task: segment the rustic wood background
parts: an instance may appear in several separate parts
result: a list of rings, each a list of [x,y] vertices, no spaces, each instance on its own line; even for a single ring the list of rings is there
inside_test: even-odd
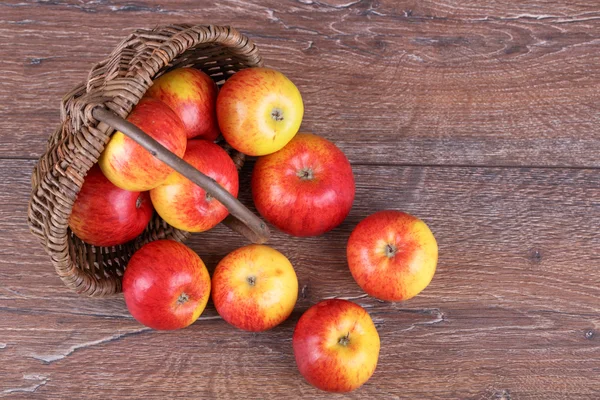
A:
[[[370,381],[357,392],[333,398],[407,399],[596,399],[600,397],[600,108],[600,4],[595,0],[568,1],[536,0],[384,0],[208,1],[17,0],[0,2],[0,377],[0,398],[129,398],[320,398],[324,394],[306,384],[296,370],[291,345],[292,330],[302,311],[323,298],[337,296],[352,299],[369,310],[380,332],[382,347],[378,368]],[[78,297],[64,287],[25,223],[30,174],[59,118],[59,99],[133,29],[177,22],[230,24],[256,40],[267,63],[288,75],[300,88],[307,108],[302,127],[335,141],[347,153],[356,173],[357,195],[354,209],[344,225],[321,238],[299,239],[276,234],[270,244],[290,257],[297,270],[301,291],[295,313],[282,326],[263,334],[239,332],[218,318],[212,306],[189,329],[168,333],[146,329],[129,316],[121,296],[102,300]],[[351,278],[345,262],[345,242],[355,223],[372,212],[388,208],[404,210],[425,219],[437,237],[440,251],[438,271],[431,285],[418,298],[399,304],[382,303],[365,296]],[[190,243],[212,269],[221,257],[245,242],[222,227],[193,237]]]

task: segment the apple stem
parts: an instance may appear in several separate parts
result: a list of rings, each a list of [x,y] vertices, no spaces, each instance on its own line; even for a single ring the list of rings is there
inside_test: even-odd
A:
[[[387,244],[385,248],[385,254],[388,258],[392,258],[396,255],[397,251],[397,247],[395,245],[391,244]]]
[[[189,296],[184,292],[182,292],[179,296],[177,300],[177,304],[179,305],[183,305],[184,304],[189,300]]]
[[[272,118],[276,121],[281,121],[284,119],[282,110],[278,108],[274,108],[271,113]]]
[[[137,199],[135,205],[136,209],[139,209],[142,205],[143,200],[141,192]]]
[[[303,168],[297,172],[297,176],[302,180],[311,180],[315,177],[314,176],[312,169],[308,168]]]
[[[349,337],[350,333],[349,331],[347,334],[341,337],[338,341],[339,344],[345,347],[350,343]]]

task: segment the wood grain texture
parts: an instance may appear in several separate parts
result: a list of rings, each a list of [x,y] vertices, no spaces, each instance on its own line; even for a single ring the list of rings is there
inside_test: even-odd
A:
[[[230,398],[469,399],[600,399],[600,138],[597,94],[600,87],[600,7],[595,1],[371,0],[220,1],[0,0],[0,221],[0,399]],[[25,224],[31,171],[58,119],[59,99],[134,28],[187,21],[233,25],[254,39],[268,65],[282,70],[301,88],[306,106],[303,127],[335,141],[349,156],[356,174],[357,198],[350,216],[339,228],[319,238],[292,238],[276,232],[270,244],[288,256],[296,268],[300,290],[296,311],[282,326],[262,334],[243,333],[225,324],[210,304],[198,323],[178,332],[155,332],[142,327],[128,313],[121,296],[103,300],[83,298],[65,288]],[[403,303],[383,303],[365,296],[349,275],[344,254],[347,237],[360,218],[387,207],[407,211],[428,222],[441,248],[438,270],[431,285],[418,297]],[[301,313],[319,300],[335,296],[351,299],[369,310],[381,335],[382,349],[377,370],[366,386],[349,395],[327,396],[306,384],[296,370],[291,347],[292,330]],[[188,241],[212,271],[219,259],[246,242],[221,226]],[[250,162],[243,168],[240,198],[248,205]]]
[[[592,399],[599,395],[600,275],[598,251],[600,244],[600,177],[595,170],[576,169],[355,166],[358,200],[345,224],[321,238],[291,238],[278,232],[270,243],[289,257],[297,270],[301,290],[296,310],[287,322],[270,332],[255,334],[237,331],[218,318],[212,304],[193,327],[172,333],[150,331],[134,321],[128,314],[121,296],[103,300],[82,298],[69,292],[54,274],[39,246],[34,245],[24,223],[31,160],[2,160],[0,167],[10,178],[0,184],[0,213],[3,217],[0,298],[0,376],[0,394],[10,398],[48,398],[63,398],[76,392],[84,398],[321,398],[322,394],[305,383],[296,370],[291,347],[291,333],[300,313],[321,299],[336,296],[353,299],[370,311],[382,338],[380,362],[373,378],[359,391],[339,398],[524,399]],[[353,281],[346,266],[344,251],[349,232],[362,217],[385,207],[406,210],[425,219],[437,237],[440,249],[439,269],[432,283],[420,296],[403,303],[383,303],[365,296]],[[222,227],[207,233],[194,235],[189,245],[201,255],[212,272],[219,259],[245,242]],[[249,202],[248,177],[252,164],[244,168],[241,200]]]
[[[597,94],[600,87],[600,8],[594,0],[578,2],[540,0],[524,2],[466,1],[314,0],[244,2],[239,0],[190,2],[175,0],[167,3],[69,0],[27,1],[0,1],[3,81],[0,87],[0,97],[14,106],[0,110],[0,157],[37,158],[58,120],[58,103],[63,94],[84,78],[92,65],[101,59],[133,28],[186,21],[233,25],[256,40],[268,65],[284,71],[301,89],[307,106],[303,128],[333,138],[355,163],[399,165],[496,165],[600,167],[600,133],[598,126]]]

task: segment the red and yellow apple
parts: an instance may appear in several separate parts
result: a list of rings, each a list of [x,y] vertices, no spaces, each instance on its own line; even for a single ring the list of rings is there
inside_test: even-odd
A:
[[[270,329],[287,319],[291,313],[297,300],[298,288],[298,282],[293,266],[285,256],[276,250],[264,245],[250,245],[238,249],[230,253],[218,264],[213,275],[212,282],[213,287],[212,298],[218,312],[225,321],[241,329],[249,331],[262,331]]]
[[[176,228],[191,232],[201,232],[212,228],[222,221],[228,214],[227,208],[201,188],[177,172],[173,172],[163,183],[150,191],[151,200],[158,214],[168,223]],[[238,193],[238,173],[234,163],[225,150],[213,142],[202,140],[190,140],[188,144],[183,159],[200,171],[212,178],[236,198]]]
[[[272,153],[284,147],[294,136],[298,132],[302,119],[304,110],[301,96],[296,86],[282,73],[268,68],[247,68],[236,73],[222,86],[217,98],[217,116],[220,129],[227,142],[234,148],[243,153],[254,156],[259,156]]]
[[[88,171],[81,189],[74,203],[69,220],[69,226],[75,235],[85,242],[97,246],[112,246],[125,243],[135,238],[143,232],[152,217],[153,209],[148,192],[133,192],[121,189],[113,184],[104,176],[99,167],[95,165]]]
[[[379,299],[389,301],[400,301],[409,299],[415,296],[428,286],[432,279],[436,270],[438,255],[438,249],[436,240],[428,226],[421,220],[409,214],[397,211],[389,210],[378,212],[367,217],[358,224],[351,234],[347,246],[347,257],[350,270],[358,285],[368,294]]]
[[[167,179],[173,170],[134,141],[118,130],[112,136],[105,148],[99,160],[99,166],[106,177],[114,184],[123,189],[131,191],[144,191],[152,189]],[[175,154],[180,157],[184,154],[186,146],[186,137],[185,130],[179,117],[165,104],[158,100],[150,98],[142,98],[126,119],[135,125]]]
[[[216,102],[218,90],[217,86],[210,76],[199,70],[192,68],[179,68],[166,73],[155,80],[146,93],[146,96],[160,100],[166,104],[176,113],[183,123],[188,138],[196,137],[213,141],[219,136],[219,132],[216,114]]]
[[[186,327],[195,322],[204,310],[210,295],[211,282],[209,274],[203,262],[195,252],[183,244],[169,240],[157,240],[144,245],[131,257],[124,274],[122,283],[124,296],[128,310],[137,321],[151,328],[159,330],[172,330]]]
[[[295,357],[299,371],[308,382],[321,390],[333,392],[348,392],[356,389],[363,385],[373,374],[377,365],[380,348],[380,339],[375,326],[371,318],[364,308],[350,301],[338,299],[323,300],[307,310],[299,320],[294,331],[292,340]]]
[[[351,165],[341,150],[328,140],[312,134],[298,133],[291,142],[278,152],[259,158],[254,168],[251,182],[253,199],[257,209],[265,219],[284,232],[298,236],[314,236],[322,234],[341,224],[351,209],[355,193],[355,185]]]

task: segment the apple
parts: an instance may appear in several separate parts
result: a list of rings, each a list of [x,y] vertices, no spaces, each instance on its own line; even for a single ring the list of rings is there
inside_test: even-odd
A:
[[[284,232],[298,236],[314,236],[322,234],[341,224],[351,209],[355,193],[355,185],[351,165],[342,151],[329,141],[313,134],[299,133],[282,149],[275,153],[259,158],[254,167],[251,183],[253,199],[257,209],[265,219]]]
[[[82,187],[74,203],[69,220],[69,226],[74,234],[85,242],[97,246],[112,246],[125,243],[135,238],[143,232],[152,217],[153,209],[148,192],[133,192],[121,189],[110,182],[103,174],[98,166],[94,165],[87,173]]]
[[[216,103],[218,123],[224,138],[232,147],[241,152],[253,156],[259,156],[272,153],[284,147],[294,136],[298,132],[302,119],[304,110],[301,96],[296,86],[282,73],[268,68],[247,68],[236,73],[225,82],[218,95]]]
[[[293,266],[285,256],[276,250],[264,245],[249,245],[231,252],[219,263],[214,272],[212,282],[213,286],[212,299],[219,314],[226,321],[234,326],[247,331],[262,331],[270,329],[287,319],[291,313],[297,300],[298,288],[298,282]]]
[[[377,364],[380,348],[380,339],[375,326],[371,318],[364,308],[348,300],[336,299],[328,299],[320,302],[308,309],[300,318],[294,331],[292,341],[294,354],[298,368],[302,376],[312,385],[322,390],[332,392],[348,392],[356,389],[363,385],[373,374]]]
[[[428,286],[435,273],[438,256],[438,248],[436,240],[431,231],[425,223],[416,217],[400,211],[387,210],[378,212],[367,217],[358,224],[351,234],[347,246],[347,254],[348,264],[353,277],[361,288],[368,294],[379,299],[389,301],[400,301],[409,299],[415,296]]]
[[[218,90],[217,86],[210,76],[199,70],[192,68],[179,68],[166,73],[155,80],[146,93],[146,96],[161,100],[166,104],[176,113],[183,123],[188,139],[196,137],[213,141],[219,136],[219,132],[216,115],[216,101]]]
[[[209,274],[201,258],[192,250],[183,244],[170,240],[158,240],[146,244],[133,254],[124,273],[122,283],[124,297],[128,310],[137,321],[151,328],[159,330],[171,330],[183,328],[195,322],[204,310],[210,295],[211,282]]]
[[[228,214],[227,208],[201,188],[177,172],[173,172],[163,183],[150,191],[151,200],[158,214],[168,223],[176,228],[191,232],[201,232],[212,228],[222,221]],[[204,140],[190,140],[188,144],[183,159],[202,172],[215,180],[231,194],[237,198],[239,185],[237,168],[225,150],[215,143]]]
[[[121,132],[117,131],[112,136],[100,157],[99,164],[102,171],[111,182],[120,188],[131,191],[144,191],[149,190],[157,186],[165,180],[173,170],[134,141]],[[184,127],[178,116],[165,104],[158,100],[149,98],[142,98],[126,119],[135,125],[175,154],[180,157],[184,154],[186,146],[186,136]]]

